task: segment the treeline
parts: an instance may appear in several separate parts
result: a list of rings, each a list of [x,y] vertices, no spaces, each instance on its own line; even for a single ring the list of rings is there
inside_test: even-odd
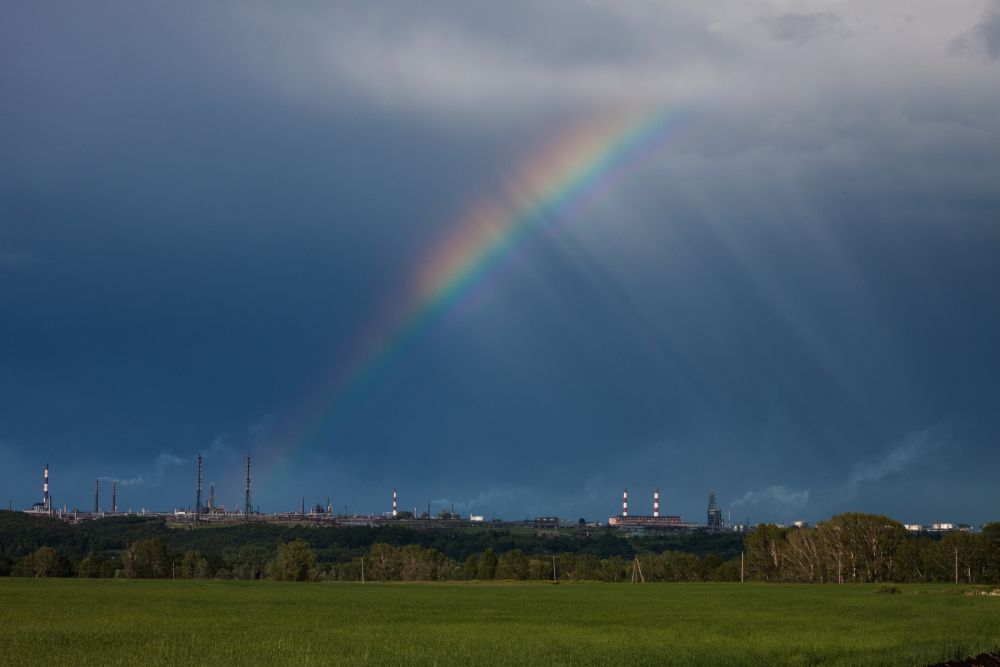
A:
[[[959,532],[940,535],[912,535],[897,521],[881,515],[850,513],[835,516],[811,529],[759,525],[744,537],[740,534],[671,536],[648,539],[624,536],[611,531],[547,538],[538,534],[517,535],[501,531],[416,531],[394,526],[368,529],[253,525],[228,527],[168,528],[147,520],[121,522],[127,530],[115,534],[114,525],[93,526],[89,535],[57,521],[28,517],[13,519],[30,530],[9,531],[0,526],[0,576],[59,577],[188,578],[365,581],[522,580],[603,581],[739,581],[825,583],[878,582],[960,582],[974,584],[1000,584],[1000,523],[989,524],[978,534]],[[660,547],[685,538],[702,547],[716,540],[726,548],[718,553],[697,553]],[[218,549],[214,552],[190,547],[199,540]],[[339,539],[338,557],[332,559],[330,543]],[[477,552],[468,548],[475,543],[488,544]],[[371,538],[388,537],[395,541],[367,542]],[[735,550],[729,546],[733,538],[740,539]],[[134,537],[122,543],[122,534]]]
[[[411,545],[432,549],[457,562],[490,549],[499,555],[518,548],[527,555],[547,555],[565,553],[594,556],[604,559],[614,556],[630,558],[636,553],[659,553],[666,550],[692,553],[699,556],[714,555],[725,560],[739,557],[743,536],[737,533],[693,533],[630,535],[613,529],[578,527],[557,530],[497,529],[488,525],[481,528],[454,528],[444,524],[428,529],[416,529],[401,525],[339,527],[262,522],[195,527],[170,525],[162,519],[137,516],[118,516],[71,525],[57,519],[0,510],[0,572],[10,569],[16,561],[44,546],[55,548],[69,560],[77,562],[91,555],[113,560],[127,546],[146,539],[158,538],[174,553],[199,552],[230,569],[259,569],[275,555],[277,545],[300,539],[306,541],[321,564],[346,563],[367,554],[374,544],[386,544],[400,548]]]
[[[758,525],[746,538],[746,576],[753,580],[769,582],[899,582],[958,582],[974,584],[1000,584],[1000,523],[988,523],[980,533],[954,532],[939,536],[909,534],[901,523],[881,515],[848,513],[835,516],[813,528],[782,528],[772,525]]]
[[[305,540],[298,539],[277,546],[273,557],[265,560],[231,559],[207,555],[195,550],[172,552],[160,537],[141,540],[110,556],[89,555],[76,563],[52,547],[42,547],[15,562],[8,574],[26,577],[81,577],[156,578],[269,579],[297,581],[371,581],[540,580],[621,582],[635,576],[647,581],[734,581],[739,579],[739,560],[723,562],[718,556],[699,557],[693,554],[669,551],[641,556],[635,560],[614,556],[603,559],[591,554],[564,553],[550,556],[529,556],[518,548],[499,554],[488,548],[480,554],[471,554],[462,561],[452,560],[436,549],[412,545],[398,547],[385,543],[374,544],[366,554],[346,562],[323,564],[317,562],[316,554]]]

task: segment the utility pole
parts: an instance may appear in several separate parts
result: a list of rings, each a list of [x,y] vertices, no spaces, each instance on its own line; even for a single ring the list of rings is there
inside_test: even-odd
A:
[[[554,555],[552,556],[553,574],[553,582],[557,582],[556,560]]]
[[[957,546],[954,550],[954,579],[955,585],[959,583],[958,555],[958,549]]]
[[[361,583],[365,583],[364,563],[364,559],[362,556],[360,560],[361,566]]]
[[[641,565],[640,560],[638,554],[636,554],[633,562],[631,579],[631,583],[636,583],[638,582],[645,583],[644,577],[641,569]]]
[[[740,582],[743,583],[744,581],[744,553],[745,552],[741,551],[741,561],[740,578]]]

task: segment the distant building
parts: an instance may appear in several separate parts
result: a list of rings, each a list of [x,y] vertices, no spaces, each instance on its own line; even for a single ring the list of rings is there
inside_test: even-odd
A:
[[[610,517],[608,521],[608,525],[623,528],[637,528],[641,527],[645,528],[668,527],[685,527],[686,525],[680,516],[634,516],[618,516]]]
[[[723,522],[721,509],[718,508],[717,503],[715,490],[711,490],[709,494],[707,517],[707,524],[709,529],[717,531],[721,530],[723,526]]]

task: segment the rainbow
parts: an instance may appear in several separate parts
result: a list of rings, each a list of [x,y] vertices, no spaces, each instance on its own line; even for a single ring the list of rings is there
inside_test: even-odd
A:
[[[654,160],[686,124],[690,114],[679,109],[649,114],[623,114],[576,125],[541,147],[511,175],[493,198],[475,203],[439,244],[425,257],[386,309],[375,318],[360,337],[348,364],[340,367],[279,438],[275,439],[275,464],[285,468],[293,463],[296,454],[328,437],[339,418],[370,385],[438,321],[461,306],[526,237],[543,229],[573,222],[636,171]]]

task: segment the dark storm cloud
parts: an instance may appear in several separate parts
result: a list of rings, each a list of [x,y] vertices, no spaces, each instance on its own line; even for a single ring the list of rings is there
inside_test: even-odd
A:
[[[700,518],[708,487],[719,489],[721,506],[762,519],[818,518],[843,509],[882,511],[910,520],[986,520],[989,485],[967,481],[995,463],[998,405],[996,214],[1000,181],[996,4],[915,8],[909,3],[844,3],[797,13],[741,2],[707,5],[620,0],[606,3],[376,3],[282,7],[267,3],[47,5],[7,5],[0,12],[0,276],[0,441],[5,462],[0,482],[23,505],[34,497],[36,457],[59,464],[60,496],[88,498],[94,476],[134,481],[146,506],[187,506],[194,453],[202,451],[222,497],[237,498],[245,450],[266,461],[298,415],[347,361],[355,341],[469,208],[502,192],[508,175],[571,121],[620,111],[683,108],[693,121],[659,158],[569,228],[527,236],[465,311],[438,323],[372,385],[334,429],[296,444],[295,489],[262,466],[256,497],[270,510],[297,505],[302,491],[355,510],[380,511],[393,485],[413,504],[436,503],[509,516],[548,513],[597,518],[615,511],[623,485],[644,498],[658,485],[670,510]]]
[[[970,29],[963,32],[952,40],[949,46],[952,53],[963,55],[969,55],[984,56],[993,60],[1000,59],[1000,3],[995,0],[991,0],[987,4],[979,21]]]

